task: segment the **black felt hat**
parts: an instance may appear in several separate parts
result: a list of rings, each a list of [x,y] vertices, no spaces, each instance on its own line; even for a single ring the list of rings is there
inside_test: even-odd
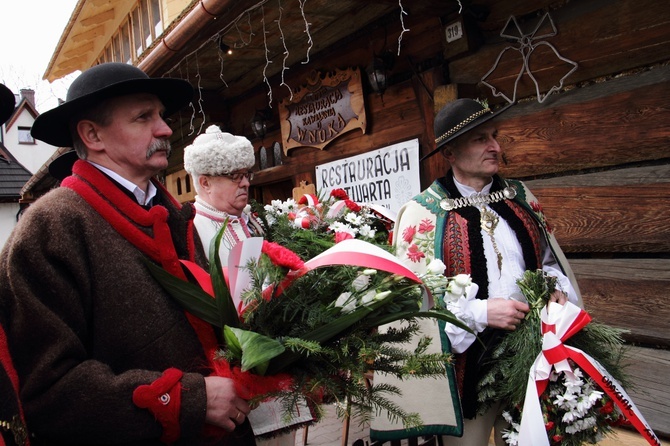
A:
[[[72,168],[75,162],[79,159],[76,151],[72,149],[65,152],[60,155],[54,159],[49,164],[48,168],[50,175],[60,181],[61,181],[72,173]]]
[[[15,108],[15,96],[13,92],[3,84],[0,84],[0,125],[5,123],[9,118],[13,112]]]
[[[99,103],[103,100],[130,94],[143,93],[149,93],[157,95],[165,107],[165,116],[175,112],[190,102],[193,95],[193,87],[186,80],[171,78],[151,78],[139,68],[123,63],[105,63],[93,67],[85,71],[73,81],[68,90],[66,101],[57,107],[39,115],[32,126],[31,133],[33,137],[58,147],[72,147],[72,140],[69,127],[69,122],[74,113],[84,110]]]
[[[486,105],[476,100],[467,98],[462,98],[447,103],[438,113],[435,118],[434,125],[434,129],[436,148],[428,154],[421,158],[422,161],[436,153],[447,143],[474,128],[490,120],[509,108],[512,104],[508,104],[494,112]]]

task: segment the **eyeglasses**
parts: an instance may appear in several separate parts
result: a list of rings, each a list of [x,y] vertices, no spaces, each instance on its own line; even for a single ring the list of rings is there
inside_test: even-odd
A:
[[[222,174],[219,176],[225,177],[229,179],[235,183],[240,183],[245,177],[250,182],[252,181],[254,176],[254,172],[239,172],[237,173],[226,174]]]

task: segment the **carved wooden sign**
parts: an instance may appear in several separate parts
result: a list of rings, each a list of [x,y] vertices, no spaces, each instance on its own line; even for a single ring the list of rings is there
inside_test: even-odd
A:
[[[318,73],[307,79],[307,83],[294,92],[292,97],[284,99],[279,105],[279,113],[281,125],[282,144],[285,155],[292,148],[306,146],[322,149],[336,138],[347,132],[360,128],[365,134],[366,128],[366,120],[360,70],[356,67],[327,73],[323,76]]]

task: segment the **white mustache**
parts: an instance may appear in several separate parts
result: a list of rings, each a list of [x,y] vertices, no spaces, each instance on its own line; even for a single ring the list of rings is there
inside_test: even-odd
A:
[[[171,146],[169,140],[157,140],[152,143],[147,150],[146,159],[151,158],[156,152],[161,151],[165,151],[168,159],[170,157],[171,151]]]

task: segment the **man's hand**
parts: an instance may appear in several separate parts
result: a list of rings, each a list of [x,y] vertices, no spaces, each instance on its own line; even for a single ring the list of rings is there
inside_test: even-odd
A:
[[[487,300],[487,322],[489,327],[510,330],[515,330],[530,309],[528,304],[511,299],[510,300],[499,298],[491,298]]]
[[[248,403],[237,395],[233,380],[221,377],[210,376],[205,378],[206,393],[207,397],[206,422],[224,429],[229,432],[232,432],[236,426],[244,422],[251,409]]]
[[[555,302],[561,304],[559,305],[564,305],[568,300],[567,295],[563,292],[559,290],[556,290],[550,295],[549,302]]]

